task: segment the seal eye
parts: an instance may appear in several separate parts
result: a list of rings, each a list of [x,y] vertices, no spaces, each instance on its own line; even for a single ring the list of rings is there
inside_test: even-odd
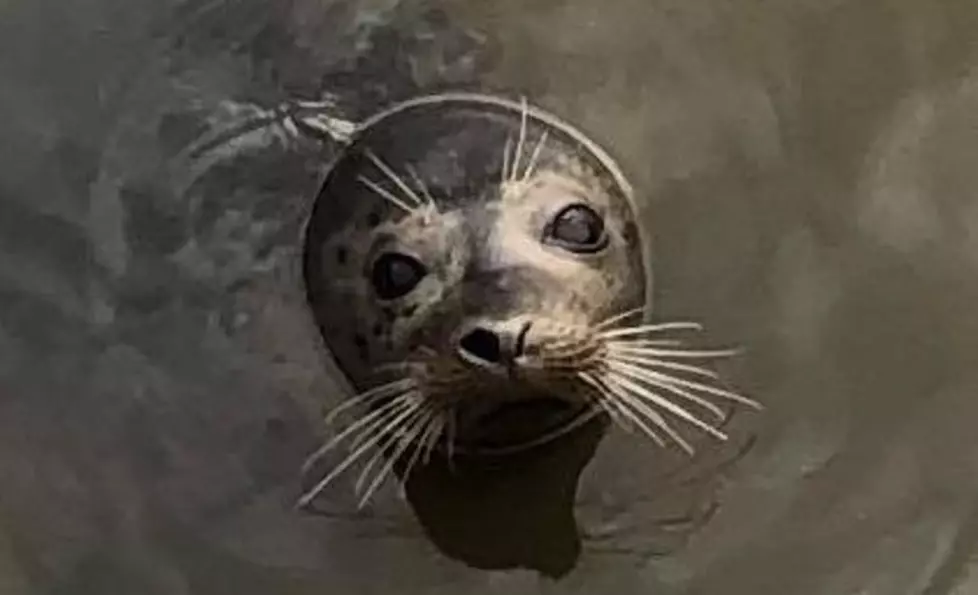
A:
[[[413,257],[400,253],[389,252],[380,255],[374,262],[371,273],[371,282],[378,297],[385,300],[395,299],[403,296],[410,292],[427,274],[427,270],[423,264]]]
[[[547,227],[544,238],[546,242],[557,245],[569,251],[577,253],[594,253],[605,247],[608,240],[603,219],[591,208],[582,204],[576,204],[565,207],[557,214]]]

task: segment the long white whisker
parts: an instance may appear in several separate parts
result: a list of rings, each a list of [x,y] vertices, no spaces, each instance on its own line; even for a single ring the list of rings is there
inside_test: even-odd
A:
[[[442,415],[438,416],[437,422],[434,430],[426,440],[424,456],[424,465],[428,464],[440,438],[442,437],[453,415],[443,413]]]
[[[594,382],[594,386],[605,395],[609,404],[616,408],[620,413],[663,449],[667,447],[665,440],[638,415],[625,405],[630,397],[623,391],[612,385],[604,379],[590,374],[586,374],[590,380]],[[661,428],[668,429],[668,423],[655,412],[650,412],[653,414],[651,421]]]
[[[593,330],[598,331],[606,329],[623,320],[627,319],[644,312],[644,307],[637,307],[617,314],[598,322],[593,325]]]
[[[363,152],[373,163],[379,169],[395,184],[404,192],[407,197],[411,199],[419,206],[425,204],[420,196],[391,168],[372,151],[368,149]]]
[[[617,425],[627,432],[631,433],[632,429],[621,417],[620,413],[614,405],[615,396],[594,377],[591,373],[585,372],[580,372],[576,375],[584,382],[596,391],[595,396],[595,402],[597,402]]]
[[[420,393],[408,393],[412,396],[406,399],[406,403],[403,408],[398,408],[399,413],[405,411],[417,411],[423,405],[424,401],[419,398]],[[386,434],[398,428],[398,424],[403,424],[404,419],[396,419],[387,426],[382,428],[376,427],[372,428],[371,432]],[[354,448],[360,444],[365,438],[365,434],[361,434],[351,442],[351,447]]]
[[[362,428],[382,420],[405,405],[410,398],[410,393],[406,393],[375,410],[361,417],[313,453],[307,457],[302,467],[302,473],[306,472],[339,443]]]
[[[667,433],[672,440],[690,455],[695,455],[695,450],[668,422],[662,415],[653,409],[641,399],[633,393],[633,389],[638,386],[621,376],[606,375],[606,382],[618,395],[621,402],[630,406],[636,411]]]
[[[412,410],[412,413],[394,427],[389,426],[374,433],[384,437],[379,443],[375,453],[361,471],[355,486],[355,492],[360,492],[366,479],[375,465],[382,459],[387,449],[399,441],[402,435],[397,431],[405,427],[410,427],[417,419],[423,415],[424,407],[417,407]]]
[[[605,342],[610,347],[616,347],[625,346],[634,348],[635,347],[683,347],[684,341],[669,339],[626,339],[624,340],[615,340]]]
[[[519,444],[514,446],[492,449],[491,451],[495,453],[501,453],[521,451],[533,447],[545,444],[563,436],[588,423],[604,411],[599,407],[590,407],[585,411],[578,415],[568,422],[531,440]]]
[[[639,347],[631,347],[625,342],[617,342],[609,344],[615,348],[623,351],[627,350],[633,353],[659,357],[686,358],[692,359],[713,358],[722,358],[735,356],[740,354],[741,350],[733,349],[699,350],[679,349],[662,349]]]
[[[525,97],[521,97],[521,121],[518,140],[515,151],[513,167],[509,181],[514,181],[519,172],[521,159],[527,129],[528,107],[528,103]]]
[[[357,179],[381,197],[410,214],[414,213],[416,208],[408,205],[399,198],[375,182],[364,176],[358,175]]]
[[[383,437],[383,433],[373,433],[374,437],[368,440],[346,458],[312,488],[305,493],[298,501],[297,506],[301,508],[307,506],[316,497],[337,477],[371,448],[375,446]],[[412,408],[410,407],[405,411],[401,412],[397,415],[398,419],[402,418],[412,412]],[[417,401],[413,405],[417,407]]]
[[[680,378],[662,373],[648,371],[658,377],[661,382],[687,388],[691,390],[697,390],[724,398],[747,406],[757,410],[763,409],[763,405],[752,399],[734,392],[702,383]]]
[[[358,510],[363,508],[393,469],[396,464],[404,454],[418,436],[430,419],[430,412],[423,409],[417,413],[417,418],[412,417],[413,423],[407,434],[401,438],[394,452],[389,458],[387,462],[377,474],[358,504]]]
[[[348,468],[372,448],[375,448],[384,436],[380,434],[375,434],[359,448],[348,454],[346,458],[318,483],[310,490],[304,494],[297,504],[298,507],[305,507]]]
[[[444,423],[444,418],[433,409],[432,410],[426,421],[423,433],[418,438],[413,452],[403,472],[401,480],[402,485],[406,485],[415,467],[422,460],[422,455],[432,442],[432,435],[436,439],[439,432]]]
[[[325,418],[325,424],[330,425],[340,413],[365,402],[369,402],[387,397],[395,396],[394,394],[414,388],[416,383],[413,378],[404,378],[382,385],[374,387],[347,400],[341,404],[331,409]]]
[[[615,378],[632,391],[633,395],[638,396],[686,421],[721,440],[727,440],[727,436],[716,428],[667,398],[631,380],[644,378],[639,368],[625,364],[616,364],[610,370],[615,373]],[[715,405],[711,410],[715,409]]]
[[[701,324],[690,322],[670,322],[664,323],[644,325],[614,329],[600,333],[600,337],[606,339],[663,331],[670,330],[702,330]]]
[[[433,207],[435,206],[436,202],[428,187],[416,170],[411,164],[407,164],[405,168],[411,178],[421,191],[423,196],[427,202],[428,206]]]
[[[638,364],[653,368],[657,367],[667,369],[685,372],[714,379],[719,379],[718,373],[699,366],[692,365],[662,360],[645,355],[643,350],[617,347],[613,347],[608,350],[606,357],[613,358],[617,360]]]
[[[531,178],[537,166],[540,155],[548,138],[549,132],[545,130],[540,136],[533,152],[531,155],[528,165],[522,177],[522,181],[525,182]]]
[[[508,135],[503,147],[503,158],[500,184],[510,181],[511,177],[509,170],[511,166],[510,161],[510,150],[512,143],[512,138]]]
[[[639,378],[650,385],[662,389],[666,390],[678,396],[696,404],[709,411],[721,421],[726,418],[723,410],[713,403],[693,393],[667,383],[661,380],[661,375],[653,371],[626,363],[611,361],[606,364],[613,369],[617,368],[628,371],[633,378]]]

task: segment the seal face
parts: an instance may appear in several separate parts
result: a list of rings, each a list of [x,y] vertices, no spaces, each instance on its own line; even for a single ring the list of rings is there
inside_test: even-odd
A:
[[[707,369],[678,362],[675,358],[720,356],[727,352],[689,351],[649,334],[696,326],[688,323],[622,325],[643,313],[648,299],[645,254],[628,187],[603,153],[572,129],[526,105],[475,96],[456,96],[398,107],[364,125],[332,169],[317,200],[307,229],[304,268],[310,306],[333,356],[358,393],[338,410],[362,407],[368,411],[323,449],[355,435],[353,452],[309,497],[372,448],[377,450],[372,466],[387,453],[389,462],[366,492],[368,497],[399,460],[410,468],[434,449],[498,453],[521,449],[553,439],[604,413],[636,425],[663,445],[660,431],[686,450],[692,447],[662,416],[667,412],[721,438],[718,428],[673,400],[684,400],[722,419],[725,413],[701,395],[705,393],[751,404],[751,400],[707,384],[674,376],[670,371],[712,375]]]

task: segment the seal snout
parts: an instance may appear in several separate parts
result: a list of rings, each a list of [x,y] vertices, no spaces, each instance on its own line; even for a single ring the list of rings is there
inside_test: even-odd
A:
[[[510,323],[496,323],[488,321],[483,321],[463,329],[457,342],[457,351],[462,360],[471,365],[492,370],[508,369],[512,368],[517,358],[523,355],[526,339],[531,323],[526,321],[518,325]]]

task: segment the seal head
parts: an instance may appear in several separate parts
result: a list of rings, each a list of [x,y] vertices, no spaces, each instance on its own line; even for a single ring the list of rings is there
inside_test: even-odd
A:
[[[435,449],[502,454],[546,442],[604,414],[631,421],[662,443],[661,432],[686,449],[690,445],[661,415],[667,411],[720,436],[716,427],[650,389],[664,390],[722,415],[718,407],[695,394],[696,388],[747,401],[726,391],[666,374],[667,369],[707,372],[701,368],[667,361],[670,355],[708,357],[716,353],[667,350],[668,342],[649,338],[649,334],[692,324],[643,325],[649,299],[647,241],[640,233],[630,189],[609,157],[574,128],[528,105],[480,96],[457,95],[423,99],[398,106],[365,123],[331,171],[318,198],[307,229],[304,267],[309,302],[324,339],[358,395],[340,406],[341,410],[362,406],[368,411],[336,439],[358,435],[348,464],[373,447],[389,454],[390,465],[411,453],[408,468]]]

